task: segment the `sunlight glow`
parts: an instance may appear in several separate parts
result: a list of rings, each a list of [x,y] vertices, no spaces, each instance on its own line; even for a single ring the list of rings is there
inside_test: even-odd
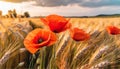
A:
[[[0,1],[0,9],[2,12],[4,14],[2,15],[7,14],[8,10],[10,10],[17,9],[15,10],[20,9],[20,6],[21,5],[12,3]]]

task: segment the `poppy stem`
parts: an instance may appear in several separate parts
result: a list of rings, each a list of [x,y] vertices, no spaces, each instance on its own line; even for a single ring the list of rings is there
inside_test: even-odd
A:
[[[27,69],[34,69],[34,66],[39,55],[39,51],[36,53],[31,55],[31,60],[30,61],[29,68]]]
[[[35,58],[35,54],[34,53],[31,57],[31,62],[30,60],[29,68],[27,69],[33,69],[34,67],[34,63],[33,63]]]

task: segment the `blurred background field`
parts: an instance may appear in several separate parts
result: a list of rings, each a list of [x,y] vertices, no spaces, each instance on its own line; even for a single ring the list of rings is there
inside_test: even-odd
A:
[[[83,25],[90,24],[99,24],[96,26],[100,26],[101,24],[110,25],[116,25],[114,26],[119,25],[120,21],[120,17],[116,17],[112,18],[111,17],[109,18],[110,17],[106,18],[102,17],[104,18],[100,17],[98,18],[70,18],[70,22],[75,25],[79,25],[80,27],[80,24],[84,24]],[[40,20],[40,18],[20,18],[22,19],[17,18],[13,19],[14,18],[1,18],[1,19],[4,25],[5,24],[7,25],[5,26],[12,24],[10,23],[17,21],[15,22],[20,21],[22,21],[20,22],[30,20],[34,23],[38,25],[44,26],[42,25],[44,25]],[[81,25],[81,26],[82,26],[82,25]]]

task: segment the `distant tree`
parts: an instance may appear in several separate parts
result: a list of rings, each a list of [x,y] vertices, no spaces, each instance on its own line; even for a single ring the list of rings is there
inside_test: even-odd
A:
[[[21,14],[21,18],[24,18],[26,16],[22,15]]]
[[[8,10],[8,14],[9,18],[12,18],[12,11],[10,10]]]
[[[13,15],[16,19],[17,16],[16,9],[14,9],[13,11]]]
[[[28,12],[24,12],[24,16],[27,18],[31,17],[30,16]]]
[[[0,9],[0,19],[2,16],[2,11]]]
[[[2,11],[0,9],[0,16],[2,16]]]

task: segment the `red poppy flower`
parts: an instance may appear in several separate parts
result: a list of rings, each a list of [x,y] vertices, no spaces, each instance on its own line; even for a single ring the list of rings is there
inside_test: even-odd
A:
[[[50,15],[45,18],[41,18],[41,21],[49,27],[51,31],[56,32],[54,33],[58,33],[64,31],[72,26],[71,25],[69,22],[69,20],[67,20],[63,17],[58,15],[52,14],[54,15]]]
[[[77,28],[73,28],[75,29],[71,29],[70,32],[71,36],[75,41],[79,41],[88,40],[90,37],[90,35],[81,29]]]
[[[109,34],[115,35],[120,34],[120,29],[114,26],[107,26],[107,28],[106,28]]]
[[[48,30],[37,28],[39,29],[36,29],[32,31],[28,34],[24,40],[24,44],[26,48],[29,52],[33,54],[37,51],[40,50],[38,49],[44,46],[49,46],[55,43],[57,39],[56,35],[52,32]]]

